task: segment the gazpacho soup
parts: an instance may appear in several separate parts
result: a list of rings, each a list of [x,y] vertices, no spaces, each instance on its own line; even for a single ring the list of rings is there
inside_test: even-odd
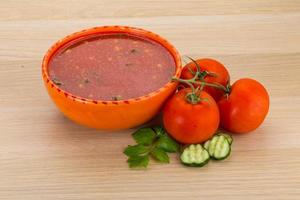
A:
[[[50,78],[58,87],[76,96],[89,99],[102,100],[122,100],[140,97],[150,93],[162,87],[168,82],[175,73],[175,63],[174,59],[167,49],[155,41],[142,37],[125,33],[109,33],[105,34],[93,35],[77,39],[67,44],[58,50],[50,60],[48,70]]]

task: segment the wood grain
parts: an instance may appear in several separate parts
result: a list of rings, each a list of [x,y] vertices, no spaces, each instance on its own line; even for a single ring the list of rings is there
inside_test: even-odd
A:
[[[166,1],[151,0],[139,1],[128,0],[120,1],[80,1],[55,0],[49,1],[25,0],[1,1],[0,6],[0,171],[0,199],[50,199],[62,200],[103,199],[255,199],[299,199],[300,191],[300,77],[300,1],[292,0],[269,0],[235,1],[198,0],[182,1],[178,0]],[[183,167],[176,156],[172,156],[172,163],[168,165],[160,165],[152,162],[148,170],[129,170],[122,152],[123,148],[133,142],[129,134],[134,130],[106,132],[81,127],[63,117],[50,100],[42,83],[40,66],[42,57],[50,45],[65,35],[81,29],[106,24],[124,24],[149,29],[165,37],[177,47],[181,54],[196,57],[215,57],[226,65],[230,71],[233,81],[241,77],[252,77],[262,82],[268,89],[271,99],[270,113],[262,126],[252,134],[235,136],[232,157],[222,162],[212,162],[204,168],[198,169]]]

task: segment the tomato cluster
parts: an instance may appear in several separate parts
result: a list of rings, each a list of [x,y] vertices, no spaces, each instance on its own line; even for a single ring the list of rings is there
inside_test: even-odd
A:
[[[254,79],[246,78],[240,79],[231,85],[229,84],[230,77],[228,71],[224,65],[217,61],[212,59],[203,59],[193,60],[183,68],[181,78],[174,80],[180,82],[184,88],[180,90],[167,101],[163,111],[163,124],[168,133],[178,141],[185,144],[201,143],[211,138],[219,127],[233,133],[247,133],[253,131],[261,125],[267,115],[269,108],[269,96],[263,85]]]

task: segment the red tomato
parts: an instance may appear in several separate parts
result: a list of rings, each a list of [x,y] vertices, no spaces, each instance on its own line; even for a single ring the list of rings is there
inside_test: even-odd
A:
[[[201,143],[209,139],[216,131],[219,125],[219,111],[216,103],[212,97],[207,93],[203,91],[200,93],[200,97],[207,99],[194,104],[189,103],[186,99],[186,95],[191,92],[191,88],[187,88],[181,90],[169,99],[166,104],[163,110],[163,122],[164,126],[167,131],[173,138],[182,143],[187,144],[197,143]]]
[[[257,81],[249,78],[245,78],[237,81],[232,85],[231,91],[228,97],[223,97],[218,103],[220,114],[221,122],[221,126],[225,129],[231,132],[236,133],[246,133],[254,130],[259,127],[264,120],[268,112],[269,108],[269,96],[264,86]]]
[[[225,88],[229,80],[229,74],[227,70],[224,66],[224,65],[217,61],[212,59],[206,58],[203,59],[200,59],[196,60],[197,63],[200,67],[201,72],[202,71],[206,71],[215,74],[215,76],[207,75],[203,80],[209,83],[217,83],[223,85]],[[189,67],[192,71],[196,72],[197,70],[196,66],[194,62],[190,62],[183,68],[181,76],[182,79],[190,79],[194,77],[194,76],[189,69]],[[209,87],[205,87],[203,90],[207,92],[217,101],[224,95],[224,91],[215,88]]]

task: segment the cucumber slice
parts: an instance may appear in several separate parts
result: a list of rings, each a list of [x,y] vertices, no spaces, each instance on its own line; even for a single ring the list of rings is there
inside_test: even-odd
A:
[[[206,149],[203,148],[201,144],[195,144],[197,145],[191,144],[193,145],[190,145],[186,148],[183,151],[180,157],[181,162],[186,165],[194,167],[201,167],[207,164],[210,158],[209,154]]]
[[[225,133],[219,133],[216,135],[221,135],[225,137],[228,141],[230,145],[232,144],[233,140],[232,136]]]
[[[203,146],[207,151],[209,147],[209,145],[211,140],[207,140],[204,144]]]
[[[226,158],[230,155],[231,149],[230,143],[224,135],[215,135],[211,140],[208,146],[208,152],[211,158],[218,160],[222,160]]]

